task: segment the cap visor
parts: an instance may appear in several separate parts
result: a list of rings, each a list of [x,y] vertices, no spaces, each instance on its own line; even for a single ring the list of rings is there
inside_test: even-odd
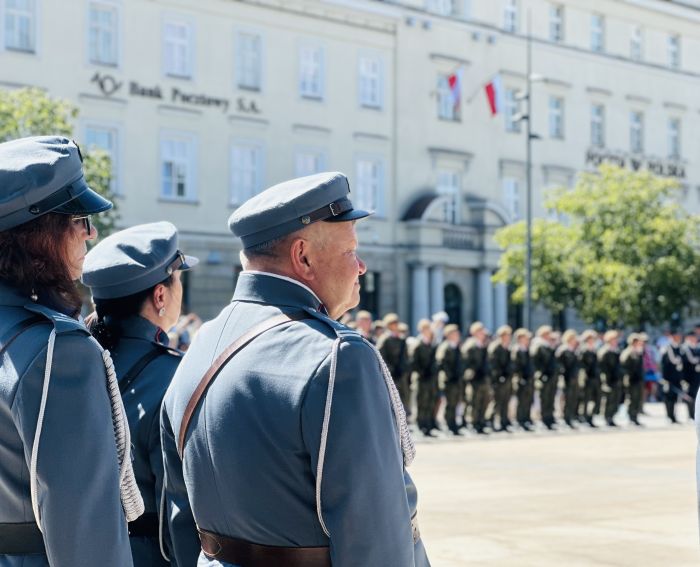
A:
[[[106,211],[112,208],[113,204],[109,201],[91,189],[88,188],[78,196],[54,209],[52,212],[74,215],[79,215],[94,214]]]
[[[199,258],[187,255],[184,255],[185,262],[177,269],[184,271],[191,269],[199,263]]]
[[[358,209],[353,209],[342,214],[334,217],[330,217],[322,220],[329,222],[343,222],[361,219],[373,214],[374,213]]]

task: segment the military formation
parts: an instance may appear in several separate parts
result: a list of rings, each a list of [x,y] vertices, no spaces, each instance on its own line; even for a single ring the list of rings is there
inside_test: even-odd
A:
[[[523,327],[514,331],[507,325],[499,327],[492,336],[481,322],[472,323],[465,338],[456,324],[446,323],[446,314],[437,314],[432,321],[425,319],[418,323],[416,336],[410,336],[394,312],[374,322],[369,312],[359,311],[353,319],[347,315],[346,324],[357,329],[376,344],[386,361],[408,413],[415,409],[415,424],[424,435],[433,436],[441,429],[436,418],[443,408],[446,430],[457,436],[470,428],[478,434],[513,431],[516,427],[530,433],[538,420],[549,431],[561,425],[569,428],[606,426],[617,427],[615,417],[622,404],[626,405],[631,424],[642,428],[643,401],[645,396],[644,354],[649,338],[646,333],[629,333],[621,349],[621,333],[613,329],[601,334],[589,329],[579,334],[571,329],[560,334],[547,325],[539,327],[534,334]],[[687,404],[690,416],[694,416],[694,402],[700,381],[700,351],[696,334],[673,332],[661,355],[661,370],[664,386],[664,401],[670,422],[676,423],[676,405],[680,400]]]

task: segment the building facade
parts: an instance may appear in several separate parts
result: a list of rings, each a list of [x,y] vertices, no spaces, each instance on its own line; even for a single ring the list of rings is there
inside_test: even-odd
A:
[[[644,167],[682,181],[686,209],[700,211],[699,139],[692,134],[700,121],[700,104],[694,94],[700,84],[700,4],[655,0],[411,0],[388,2],[365,0],[198,0],[84,0],[69,3],[46,0],[0,0],[0,88],[39,87],[80,107],[75,136],[82,145],[105,148],[113,158],[114,182],[122,226],[165,219],[180,227],[184,248],[203,261],[186,279],[187,306],[207,319],[229,300],[240,268],[238,241],[227,231],[226,218],[245,199],[280,180],[325,170],[342,170],[350,177],[353,202],[377,213],[358,225],[361,252],[371,271],[363,278],[362,303],[377,315],[393,310],[412,322],[444,308],[462,326],[477,318],[492,327],[519,317],[509,306],[506,287],[491,282],[500,253],[492,238],[497,229],[525,216],[526,179],[524,105],[528,21],[532,39],[532,128],[539,138],[533,142],[533,208],[536,216],[549,216],[543,200],[549,188],[574,185],[577,173],[606,160],[632,168]],[[498,114],[492,115],[485,93],[487,83],[496,87]]]

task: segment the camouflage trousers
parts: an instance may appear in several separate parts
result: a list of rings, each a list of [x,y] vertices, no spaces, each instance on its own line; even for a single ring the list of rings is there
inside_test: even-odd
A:
[[[490,382],[486,379],[476,383],[472,382],[473,394],[473,400],[472,419],[474,427],[478,430],[483,428],[486,423],[486,413],[489,405],[492,399],[493,393]]]

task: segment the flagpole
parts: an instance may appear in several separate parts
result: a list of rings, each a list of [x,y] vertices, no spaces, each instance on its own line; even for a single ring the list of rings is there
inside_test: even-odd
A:
[[[527,53],[526,104],[527,127],[526,138],[526,252],[525,281],[526,289],[524,311],[524,328],[532,330],[532,172],[532,104],[531,100],[532,88],[532,51],[531,28],[531,12],[528,8],[527,19]]]

